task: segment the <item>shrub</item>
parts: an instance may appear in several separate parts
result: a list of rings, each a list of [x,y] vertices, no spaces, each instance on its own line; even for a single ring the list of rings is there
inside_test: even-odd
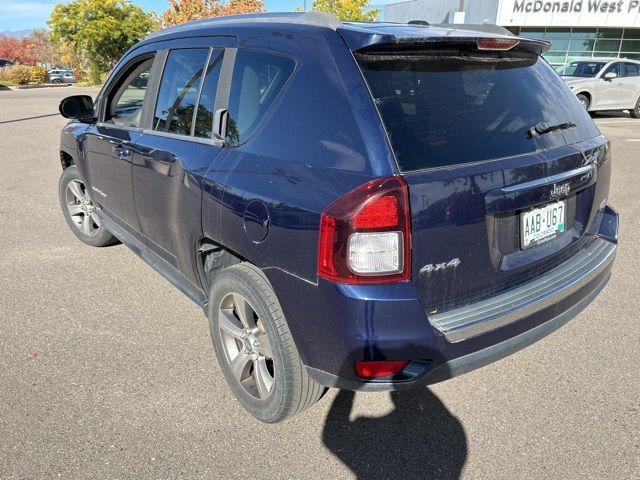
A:
[[[48,73],[46,69],[42,67],[17,64],[9,67],[0,68],[0,83],[12,85],[26,85],[30,83],[34,83],[38,84],[47,82],[48,77]]]
[[[30,82],[39,84],[44,83],[48,80],[48,73],[46,69],[42,67],[35,66],[30,67],[31,71]]]
[[[32,67],[24,65],[14,65],[8,68],[9,72],[9,80],[13,83],[19,85],[24,85],[28,84],[31,80],[31,69]]]
[[[4,67],[0,68],[0,84],[3,84],[12,83],[9,77],[9,71],[8,67]]]

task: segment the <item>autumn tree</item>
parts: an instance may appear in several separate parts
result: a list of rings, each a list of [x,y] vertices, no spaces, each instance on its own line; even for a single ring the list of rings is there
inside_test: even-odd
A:
[[[230,0],[230,1],[221,5],[218,15],[234,15],[239,14],[260,13],[264,11],[264,4],[262,0]]]
[[[380,13],[380,9],[369,9],[369,0],[314,0],[312,10],[320,11],[330,13],[334,15],[341,20],[346,21],[363,21],[368,22],[377,20]]]
[[[169,0],[169,7],[162,15],[160,19],[162,27],[171,26],[191,21],[225,15],[252,13],[258,13],[264,11],[264,4],[262,0],[233,0],[223,3],[218,0]]]
[[[30,65],[34,65],[39,62],[46,62],[48,42],[42,36],[40,31],[35,31],[32,35],[16,38],[3,35],[0,35],[0,58],[10,60],[19,63]]]
[[[121,56],[132,46],[143,38],[156,27],[157,21],[154,15],[146,13],[139,7],[125,0],[74,0],[68,3],[60,3],[55,6],[48,23],[51,30],[51,40],[57,44],[66,43],[72,46],[78,56],[88,58],[90,77],[93,83],[99,83],[101,74],[110,70]]]

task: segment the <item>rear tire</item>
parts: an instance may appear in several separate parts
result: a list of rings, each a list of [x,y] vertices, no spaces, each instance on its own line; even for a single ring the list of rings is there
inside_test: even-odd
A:
[[[62,80],[57,78],[51,81],[51,83],[56,84],[61,84],[62,82]]]
[[[59,181],[59,199],[65,219],[73,233],[84,243],[96,247],[104,247],[118,242],[117,238],[112,235],[103,225],[95,210],[95,206],[75,165],[64,169]]]
[[[269,423],[279,422],[304,410],[319,401],[326,389],[309,377],[302,363],[275,293],[266,278],[258,268],[246,263],[230,266],[218,275],[210,291],[208,314],[212,339],[219,364],[231,391],[244,408],[259,420]]]
[[[640,118],[640,97],[639,97],[634,108],[630,110],[630,113],[632,117],[637,119]]]
[[[580,102],[585,109],[586,110],[588,111],[590,106],[590,101],[588,97],[586,95],[582,94],[578,94],[577,97]]]

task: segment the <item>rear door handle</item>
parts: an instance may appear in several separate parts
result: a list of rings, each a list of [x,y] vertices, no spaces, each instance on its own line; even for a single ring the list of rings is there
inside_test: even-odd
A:
[[[130,156],[131,152],[129,149],[124,146],[120,144],[118,145],[113,146],[113,151],[117,158],[122,159],[128,158]]]

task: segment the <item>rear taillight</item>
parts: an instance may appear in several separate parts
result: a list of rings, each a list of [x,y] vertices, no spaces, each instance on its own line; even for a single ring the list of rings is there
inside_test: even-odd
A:
[[[318,276],[335,282],[355,284],[396,282],[410,279],[410,225],[408,187],[401,177],[388,177],[373,181],[359,187],[341,198],[324,211],[321,217],[318,262]]]

